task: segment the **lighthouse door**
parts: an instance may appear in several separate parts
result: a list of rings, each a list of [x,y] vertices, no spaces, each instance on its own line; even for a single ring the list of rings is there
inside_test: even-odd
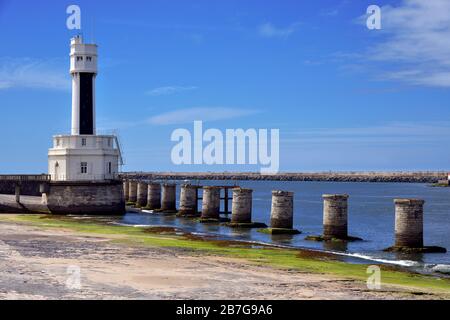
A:
[[[54,176],[54,180],[57,181],[59,180],[59,163],[57,162],[55,163]]]

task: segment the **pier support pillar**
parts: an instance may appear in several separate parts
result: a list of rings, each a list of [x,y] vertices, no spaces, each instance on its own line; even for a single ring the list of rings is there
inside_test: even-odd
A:
[[[201,220],[207,221],[209,220],[216,221],[220,221],[220,188],[211,186],[205,186],[203,188],[202,205],[202,209]]]
[[[301,232],[293,228],[293,201],[294,193],[285,191],[272,191],[271,219],[270,223],[271,227],[267,229],[262,229],[258,231],[271,234],[297,234]]]
[[[129,197],[128,201],[134,203],[136,203],[137,199],[137,182],[135,181],[129,181]]]
[[[149,185],[145,182],[139,182],[137,186],[137,198],[136,205],[139,207],[145,207],[147,204],[148,186]]]
[[[198,207],[197,188],[196,186],[188,185],[190,184],[186,184],[181,186],[180,197],[180,206],[178,211],[178,215],[181,216],[197,216],[198,212]]]
[[[20,185],[21,184],[17,183],[15,185],[15,199],[16,203],[20,203]]]
[[[423,210],[424,200],[412,199],[394,199],[395,207],[395,246],[400,247],[419,248],[423,247]]]
[[[146,209],[152,210],[156,210],[161,208],[161,185],[158,183],[149,183],[148,186],[147,204]]]
[[[232,190],[232,212],[231,223],[252,223],[252,196],[253,190],[250,189],[234,188]]]
[[[324,200],[323,215],[323,235],[325,238],[348,239],[348,195],[337,195],[326,194],[322,196]]]
[[[166,212],[176,212],[176,185],[174,184],[163,184],[162,187],[162,198],[161,211]]]
[[[124,194],[124,198],[125,202],[128,202],[129,198],[129,182],[128,180],[124,180],[123,183]]]
[[[293,192],[279,191],[272,191],[271,219],[271,228],[284,229],[293,229],[293,198],[294,194]]]
[[[445,253],[446,249],[441,247],[433,246],[424,246],[423,235],[423,208],[425,201],[418,199],[394,199],[395,207],[395,246],[386,249],[383,251],[395,252],[418,253]]]

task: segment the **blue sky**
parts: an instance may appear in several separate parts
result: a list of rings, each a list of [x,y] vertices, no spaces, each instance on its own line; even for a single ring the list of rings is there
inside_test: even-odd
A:
[[[194,1],[49,1],[0,0],[0,136],[0,172],[20,172],[35,173],[47,171],[47,153],[53,134],[68,133],[70,129],[71,96],[68,69],[69,40],[76,33],[66,28],[66,6],[77,3],[82,9],[82,33],[87,41],[94,39],[99,46],[100,72],[97,79],[97,125],[104,134],[117,129],[123,145],[126,164],[124,170],[153,171],[220,171],[255,170],[255,166],[174,166],[169,155],[175,143],[170,141],[171,132],[177,128],[192,129],[194,120],[203,120],[205,128],[255,128],[280,129],[280,171],[367,170],[450,170],[450,2],[445,0],[422,1],[414,0],[388,1],[287,1],[212,0]],[[371,3],[382,7],[382,30],[367,30],[365,23],[366,9]]]

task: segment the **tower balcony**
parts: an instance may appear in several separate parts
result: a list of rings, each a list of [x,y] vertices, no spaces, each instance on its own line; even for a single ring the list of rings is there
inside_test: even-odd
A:
[[[116,140],[114,135],[55,135],[53,138],[53,150],[74,149],[97,150],[118,150],[118,146],[116,144]]]

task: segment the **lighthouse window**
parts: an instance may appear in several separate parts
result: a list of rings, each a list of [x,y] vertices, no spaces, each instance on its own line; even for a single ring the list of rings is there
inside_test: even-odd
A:
[[[79,56],[77,56],[77,61],[82,61],[83,59],[83,57]]]
[[[111,174],[112,172],[112,163],[110,162],[108,162],[108,173]]]
[[[92,59],[92,57],[87,57],[87,61],[91,61]]]
[[[86,146],[86,138],[82,138],[82,146]]]
[[[87,162],[81,162],[81,172],[82,174],[86,174],[87,172]]]

